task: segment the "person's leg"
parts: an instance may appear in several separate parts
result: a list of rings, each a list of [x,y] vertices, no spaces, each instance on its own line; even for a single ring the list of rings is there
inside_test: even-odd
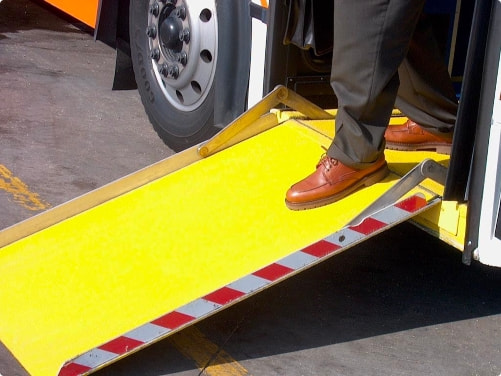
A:
[[[401,125],[395,125],[388,127],[385,133],[386,147],[390,149],[411,151],[416,150],[432,150],[446,154],[450,154],[452,144],[453,128],[455,124],[457,109],[457,100],[447,68],[434,37],[431,24],[427,16],[422,15],[417,25],[411,41],[408,53],[398,70],[400,81],[400,87],[397,95],[396,106],[411,120]]]
[[[336,121],[336,134],[327,154],[347,166],[357,169],[365,168],[377,161],[384,149],[384,133],[389,121],[399,86],[398,69],[407,54],[410,42],[425,1],[387,0],[334,0],[334,39],[331,84],[338,98],[339,106]]]
[[[306,209],[324,205],[338,200],[362,186],[368,186],[384,178],[388,172],[384,154],[384,133],[389,121],[399,87],[398,68],[407,53],[409,42],[425,1],[391,0],[334,0],[334,39],[331,84],[337,96],[339,105],[336,120],[336,134],[327,154],[318,164],[315,172],[291,187],[286,194],[286,205],[292,209]]]
[[[443,57],[434,38],[431,23],[426,15],[422,15],[411,40],[408,53],[398,70],[400,81],[396,102],[396,106],[408,117],[431,133],[438,135],[444,138],[452,138],[452,130],[455,124],[458,104],[455,92]]]

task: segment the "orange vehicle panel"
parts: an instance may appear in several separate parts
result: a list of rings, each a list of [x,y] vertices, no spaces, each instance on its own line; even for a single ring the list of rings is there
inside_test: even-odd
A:
[[[96,24],[99,4],[99,0],[85,0],[81,1],[69,0],[44,0],[48,3],[83,22],[90,27],[95,28]]]

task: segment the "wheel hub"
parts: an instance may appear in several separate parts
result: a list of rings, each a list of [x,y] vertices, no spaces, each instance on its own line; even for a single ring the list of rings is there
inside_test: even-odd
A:
[[[167,100],[178,109],[184,111],[193,111],[201,105],[211,89],[214,77],[217,58],[217,24],[215,0],[150,0],[148,22],[146,33],[149,39],[150,55],[155,76]]]

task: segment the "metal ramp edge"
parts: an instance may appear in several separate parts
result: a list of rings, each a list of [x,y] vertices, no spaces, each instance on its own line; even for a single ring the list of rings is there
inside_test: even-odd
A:
[[[419,214],[442,201],[438,196],[427,201],[422,193],[418,193],[383,209],[366,218],[356,225],[349,225],[322,239],[281,259],[235,281],[162,316],[155,319],[80,355],[64,364],[59,372],[58,376],[70,376],[87,375],[138,351],[210,316],[311,267]]]

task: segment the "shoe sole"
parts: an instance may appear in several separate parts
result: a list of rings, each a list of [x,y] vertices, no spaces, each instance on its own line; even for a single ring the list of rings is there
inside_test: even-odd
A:
[[[340,192],[334,195],[317,200],[301,203],[295,203],[289,202],[286,198],[285,202],[287,207],[292,210],[303,210],[316,208],[324,206],[338,201],[364,186],[367,187],[372,185],[384,179],[389,174],[389,170],[385,162],[385,165],[371,174],[366,176],[351,186]]]
[[[452,145],[448,144],[434,143],[412,144],[406,144],[392,143],[386,142],[386,148],[391,150],[404,151],[434,151],[440,154],[450,155],[451,153]]]

